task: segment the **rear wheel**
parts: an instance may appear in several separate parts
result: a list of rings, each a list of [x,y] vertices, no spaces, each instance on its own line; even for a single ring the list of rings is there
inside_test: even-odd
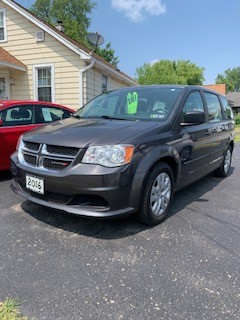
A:
[[[150,225],[155,225],[159,223],[168,215],[170,206],[172,201],[174,186],[174,182],[173,173],[171,168],[168,164],[164,163],[160,163],[153,168],[149,175],[147,179],[143,190],[143,194],[140,209],[138,213],[138,219],[145,224]]]
[[[228,175],[231,167],[232,155],[232,147],[230,146],[229,145],[224,155],[224,157],[222,165],[214,172],[216,176],[223,177],[229,176]]]

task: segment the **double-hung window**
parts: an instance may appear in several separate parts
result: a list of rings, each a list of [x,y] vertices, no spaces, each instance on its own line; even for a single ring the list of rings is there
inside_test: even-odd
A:
[[[107,76],[103,75],[102,76],[102,93],[106,92],[108,90],[107,86],[108,88],[108,80]]]
[[[54,76],[54,70],[53,65],[44,65],[40,66],[40,65],[34,67],[35,75],[35,99],[39,101],[45,101],[50,102],[54,101],[54,80],[53,82]]]
[[[3,42],[7,40],[6,25],[6,9],[0,9],[0,42]]]

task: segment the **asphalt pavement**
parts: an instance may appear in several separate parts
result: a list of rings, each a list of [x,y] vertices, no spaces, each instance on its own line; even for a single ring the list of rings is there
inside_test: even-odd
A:
[[[9,297],[18,299],[21,303],[21,310],[25,315],[38,320],[96,320],[118,319],[137,320],[171,320],[204,320],[208,319],[215,320],[240,319],[240,143],[235,148],[231,174],[227,179],[221,179],[210,175],[176,194],[170,216],[165,222],[153,228],[148,228],[130,218],[108,221],[85,219],[42,207],[29,202],[14,194],[9,188],[11,180],[8,173],[0,173],[0,302]]]

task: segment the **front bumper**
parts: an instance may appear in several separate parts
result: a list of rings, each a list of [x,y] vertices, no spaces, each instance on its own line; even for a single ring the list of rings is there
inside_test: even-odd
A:
[[[11,169],[13,176],[13,180],[11,186],[12,190],[26,199],[44,206],[83,216],[103,218],[112,217],[129,214],[135,212],[138,208],[130,205],[133,177],[132,170],[129,166],[114,168],[106,168],[95,165],[79,164],[70,168],[67,168],[61,171],[48,171],[30,167],[20,164],[15,153],[11,158]],[[44,195],[40,195],[26,188],[26,174],[29,174],[44,179]]]

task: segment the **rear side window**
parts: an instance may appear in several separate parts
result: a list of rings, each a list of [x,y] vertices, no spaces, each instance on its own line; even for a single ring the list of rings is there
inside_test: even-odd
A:
[[[226,98],[220,96],[220,99],[223,107],[224,117],[226,119],[232,120],[234,117],[233,118],[233,113],[231,107],[230,107],[228,102]]]
[[[70,116],[70,112],[64,109],[52,107],[44,106],[44,107],[37,105],[36,107],[38,116],[37,119],[37,123],[47,123],[64,119],[68,118]]]
[[[34,118],[34,107],[31,105],[20,105],[22,106],[17,106],[13,107],[3,110],[0,114],[0,118],[3,122],[3,127],[12,126],[29,125],[35,123]]]
[[[220,102],[217,95],[210,93],[204,92],[205,97],[208,111],[209,118],[209,122],[218,122],[222,120],[222,111],[221,107]]]

